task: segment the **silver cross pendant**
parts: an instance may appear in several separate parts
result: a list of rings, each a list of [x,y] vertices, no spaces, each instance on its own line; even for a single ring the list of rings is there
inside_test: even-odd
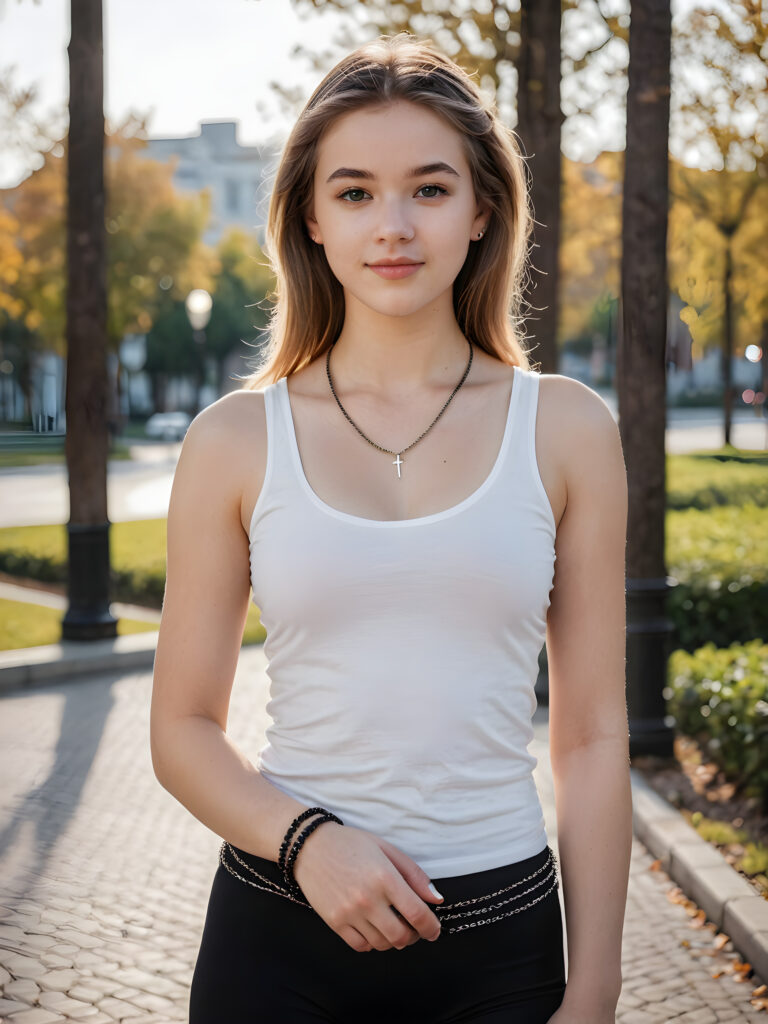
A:
[[[397,468],[398,478],[401,478],[401,466],[405,462],[400,458],[400,454],[398,454],[396,460],[393,460],[393,465],[396,465]]]

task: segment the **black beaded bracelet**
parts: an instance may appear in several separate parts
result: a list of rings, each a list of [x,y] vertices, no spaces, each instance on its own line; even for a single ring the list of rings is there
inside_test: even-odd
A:
[[[280,848],[278,860],[278,866],[281,872],[285,875],[285,862],[291,838],[300,824],[308,818],[316,814],[327,813],[325,808],[319,807],[312,807],[307,809],[297,816],[291,823],[284,837]]]
[[[300,887],[293,876],[293,870],[296,859],[303,844],[310,834],[325,821],[333,821],[342,825],[344,824],[338,817],[330,812],[324,812],[321,816],[316,818],[308,824],[295,840],[287,859],[284,871],[284,879],[289,890],[296,895],[302,895]]]

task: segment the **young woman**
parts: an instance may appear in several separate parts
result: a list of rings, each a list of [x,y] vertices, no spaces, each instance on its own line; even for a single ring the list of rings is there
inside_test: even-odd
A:
[[[279,283],[267,359],[244,387],[200,412],[187,433],[174,479],[168,522],[167,582],[155,667],[151,723],[152,758],[160,783],[223,840],[190,993],[190,1024],[271,1022],[605,1024],[612,1021],[621,986],[621,937],[632,839],[625,684],[624,561],[627,491],[618,429],[605,403],[588,387],[559,375],[541,377],[531,367],[516,325],[530,226],[524,167],[517,145],[466,73],[429,44],[401,35],[381,38],[354,51],[324,78],[300,116],[281,157],[269,213],[268,250]],[[266,626],[272,724],[254,765],[226,737],[228,705],[251,589]],[[551,743],[566,929],[562,925],[557,862],[548,843],[530,755],[538,656],[547,639]]]

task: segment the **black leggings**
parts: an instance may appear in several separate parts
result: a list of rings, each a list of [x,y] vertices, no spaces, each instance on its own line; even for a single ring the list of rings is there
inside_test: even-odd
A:
[[[545,1024],[561,1004],[565,988],[563,932],[557,886],[533,906],[494,922],[451,933],[446,929],[473,919],[443,920],[441,934],[435,942],[422,939],[403,949],[355,951],[312,909],[240,881],[219,864],[213,880],[201,944],[190,990],[190,1024],[303,1024],[309,1022],[352,1024]],[[546,862],[549,847],[538,854],[506,866],[464,875],[432,879],[446,904],[494,892],[531,873]],[[277,864],[235,848],[240,857],[268,879],[283,883]],[[553,885],[549,882],[522,899],[524,903]],[[498,915],[521,903],[517,900],[493,912]],[[262,883],[230,859],[240,874]]]

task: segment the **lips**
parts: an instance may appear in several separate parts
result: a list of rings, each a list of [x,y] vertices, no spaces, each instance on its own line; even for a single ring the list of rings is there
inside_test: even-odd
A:
[[[418,270],[423,264],[405,259],[400,259],[388,261],[384,260],[374,264],[368,264],[369,268],[380,277],[391,280],[398,279],[410,276]]]
[[[405,258],[399,258],[397,259],[383,259],[373,264],[369,264],[369,266],[390,266],[413,265],[420,265],[420,261],[416,261]]]

